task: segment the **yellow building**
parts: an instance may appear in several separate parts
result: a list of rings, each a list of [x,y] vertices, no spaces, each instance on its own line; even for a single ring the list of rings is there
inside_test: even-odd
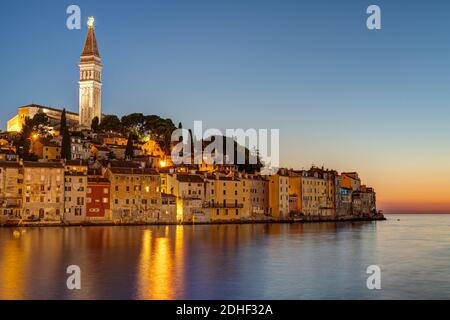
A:
[[[30,151],[40,159],[48,161],[61,160],[61,148],[59,144],[55,142],[45,138],[38,138],[36,139],[32,139],[30,147]]]
[[[23,190],[23,168],[19,162],[0,162],[0,208],[1,206],[0,215],[0,221],[4,221],[21,218]]]
[[[116,166],[107,168],[104,175],[111,181],[111,203],[113,220],[117,220],[143,222],[157,222],[160,215],[161,198],[160,181],[160,176],[154,169],[134,167],[131,163],[128,167],[120,167]]]
[[[302,197],[302,201],[301,212],[307,216],[333,216],[336,212],[335,199],[335,194],[336,190],[335,183],[336,172],[325,170],[313,167],[308,171],[302,171],[301,183],[302,189],[301,193]]]
[[[88,170],[87,163],[83,163],[82,161],[66,161],[65,166],[65,188],[64,197],[65,203],[63,220],[70,222],[80,222],[86,220],[86,196],[88,181]]]
[[[206,181],[206,205],[209,210],[209,214],[211,221],[249,220],[251,216],[250,210],[251,204],[249,192],[249,183],[245,180],[236,178],[232,176],[226,176],[215,174],[208,177]]]
[[[7,122],[7,132],[21,132],[23,126],[27,117],[31,119],[38,113],[45,113],[49,120],[51,127],[59,127],[62,111],[63,110],[40,105],[33,104],[29,105],[18,107],[18,112],[16,116],[15,116]],[[78,126],[79,121],[79,117],[77,113],[66,111],[66,117],[69,128],[74,128]]]
[[[269,195],[268,210],[268,214],[274,219],[279,220],[283,220],[289,218],[289,177],[286,169],[280,169],[277,174],[267,176],[268,184]]]
[[[165,185],[169,194],[175,195],[177,198],[177,220],[180,222],[205,222],[209,221],[208,211],[204,208],[205,192],[205,184],[204,179],[201,175],[186,173],[182,174],[168,174],[163,178],[166,180]]]
[[[301,213],[302,205],[302,173],[298,171],[294,171],[290,170],[289,173],[289,194],[290,200],[289,209],[290,213],[294,215],[299,214]]]
[[[23,168],[24,178],[23,207],[23,218],[29,220],[54,221],[60,221],[63,215],[64,203],[64,166],[60,163],[30,162],[24,162]]]

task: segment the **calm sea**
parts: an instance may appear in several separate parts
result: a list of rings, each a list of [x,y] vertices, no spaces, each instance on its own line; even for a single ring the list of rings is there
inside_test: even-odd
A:
[[[0,299],[420,299],[450,299],[450,215],[389,215],[387,221],[376,222],[344,223],[249,225],[159,226],[141,227],[95,227],[0,229]],[[366,286],[366,270],[369,265],[378,265],[381,269],[381,290],[368,290]],[[68,265],[78,265],[81,270],[81,290],[69,291],[66,285]]]

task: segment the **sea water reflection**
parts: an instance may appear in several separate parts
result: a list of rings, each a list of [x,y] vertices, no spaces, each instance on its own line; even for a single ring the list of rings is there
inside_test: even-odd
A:
[[[450,298],[449,259],[442,259],[443,255],[450,257],[449,218],[436,217],[436,227],[431,223],[426,229],[415,226],[421,219],[403,217],[404,223],[393,219],[385,222],[300,224],[290,225],[284,224],[120,227],[112,227],[0,229],[0,299],[301,299],[422,298]],[[383,274],[381,291],[371,291],[366,288],[366,267],[373,263],[381,266]],[[82,290],[69,291],[66,285],[66,268],[70,265],[79,265],[82,273]],[[415,230],[417,236],[411,237],[410,231]]]

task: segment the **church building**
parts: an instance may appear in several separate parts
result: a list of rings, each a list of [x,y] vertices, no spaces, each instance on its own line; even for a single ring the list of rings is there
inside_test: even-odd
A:
[[[92,121],[97,116],[101,121],[101,90],[102,84],[101,79],[103,66],[102,65],[95,34],[94,17],[88,17],[88,30],[84,47],[80,59],[79,67],[80,71],[79,90],[79,113],[66,111],[68,126],[74,130],[85,129],[90,129]],[[62,109],[46,106],[34,104],[19,107],[17,115],[7,122],[7,132],[19,132],[21,131],[27,117],[31,118],[38,113],[45,113],[49,120],[51,127],[55,128],[59,127]]]

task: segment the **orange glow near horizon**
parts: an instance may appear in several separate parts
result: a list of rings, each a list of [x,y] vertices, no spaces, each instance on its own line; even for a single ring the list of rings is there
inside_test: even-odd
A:
[[[295,149],[283,150],[281,165],[296,168],[308,168],[310,164],[317,163],[323,164],[325,168],[331,168],[340,172],[357,171],[362,183],[375,189],[377,197],[377,208],[385,213],[450,213],[450,149],[443,149],[440,140],[435,141],[419,137],[410,137],[406,142],[398,137],[392,135],[392,139],[374,138],[369,145],[364,141],[362,142],[346,140],[341,145],[339,141],[331,148],[327,143],[325,150],[320,149],[315,145],[306,145],[301,141],[293,141],[289,143],[304,151],[300,156],[296,154]]]

